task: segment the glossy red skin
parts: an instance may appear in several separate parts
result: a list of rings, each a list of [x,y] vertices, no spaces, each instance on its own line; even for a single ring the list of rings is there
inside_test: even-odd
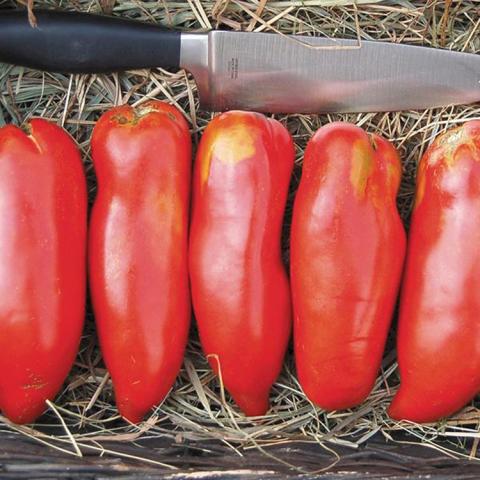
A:
[[[14,423],[32,423],[47,407],[46,400],[53,400],[63,383],[75,359],[83,327],[86,279],[86,221],[87,202],[86,185],[81,158],[74,142],[63,129],[45,120],[34,118],[27,127],[28,134],[11,124],[0,129],[0,385],[0,410]]]
[[[410,229],[407,262],[400,307],[397,347],[401,386],[389,409],[389,415],[394,418],[420,422],[431,422],[450,415],[468,403],[480,389],[480,148],[480,121],[472,121],[437,138],[421,159],[417,175],[416,201]]]
[[[291,329],[291,308],[288,280],[281,258],[281,229],[294,155],[293,142],[286,129],[278,122],[259,114],[231,110],[211,120],[201,139],[194,170],[193,209],[190,238],[190,271],[193,305],[203,349],[214,371],[221,376],[224,386],[244,413],[249,416],[263,415],[268,409],[270,388],[280,372]]]
[[[305,154],[302,177],[295,200],[291,232],[291,281],[294,312],[294,343],[296,364],[300,383],[305,393],[311,401],[326,410],[338,410],[352,407],[361,403],[371,391],[379,369],[388,331],[391,321],[403,266],[405,247],[405,232],[395,204],[401,173],[401,167],[397,152],[389,142],[375,135],[369,137],[361,128],[345,123],[333,123],[319,129],[309,142]]]
[[[117,107],[104,114],[95,127],[92,139],[92,155],[98,182],[98,192],[91,216],[89,236],[89,278],[96,323],[103,357],[112,378],[119,412],[127,420],[136,423],[153,407],[159,404],[170,390],[180,369],[187,340],[191,313],[187,264],[188,224],[191,166],[191,143],[187,123],[176,108],[160,101],[150,101],[137,108],[126,106]]]

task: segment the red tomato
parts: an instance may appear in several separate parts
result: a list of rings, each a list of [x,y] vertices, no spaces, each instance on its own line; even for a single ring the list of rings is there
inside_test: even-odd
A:
[[[422,158],[418,167],[416,197],[409,238],[408,254],[401,301],[397,345],[401,385],[389,410],[390,417],[418,422],[430,422],[452,414],[469,402],[480,389],[480,143],[480,121],[471,121],[437,138]]]
[[[132,422],[138,422],[154,406],[163,400],[172,386],[181,366],[188,333],[191,311],[189,296],[187,261],[187,244],[191,159],[191,144],[187,123],[176,108],[158,101],[150,101],[137,108],[122,106],[111,110],[102,116],[95,127],[92,139],[92,155],[98,182],[98,191],[91,218],[89,237],[89,275],[92,299],[101,348],[106,365],[112,377],[118,408],[122,416]]]
[[[14,126],[6,126],[0,129],[0,368],[0,409],[11,420],[17,423],[32,423],[46,408],[45,400],[52,400],[62,385],[74,361],[82,331],[84,316],[86,273],[85,269],[87,192],[81,158],[74,142],[60,127],[41,119],[30,121],[27,133]]]
[[[216,117],[208,126],[202,138],[197,155],[194,174],[193,207],[190,240],[190,272],[193,304],[202,346],[214,371],[220,373],[225,386],[244,413],[251,416],[265,414],[269,405],[269,391],[280,371],[291,328],[291,312],[288,280],[281,258],[280,246],[282,222],[294,157],[293,142],[286,129],[278,122],[260,114],[237,111],[231,111]]]
[[[318,130],[308,144],[305,154],[302,178],[295,200],[291,233],[291,278],[294,312],[294,335],[295,357],[300,383],[309,399],[324,409],[337,410],[352,407],[362,402],[371,390],[378,372],[395,303],[403,266],[405,247],[405,234],[396,206],[396,197],[401,175],[401,166],[397,152],[389,142],[375,135],[369,136],[361,129],[353,125],[342,123],[333,123]]]

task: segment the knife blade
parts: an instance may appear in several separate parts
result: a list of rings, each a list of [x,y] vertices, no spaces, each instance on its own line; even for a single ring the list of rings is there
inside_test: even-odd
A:
[[[6,11],[0,14],[0,61],[51,71],[78,73],[98,73],[140,68],[164,67],[183,68],[192,73],[198,86],[201,107],[215,111],[238,109],[278,113],[367,112],[430,108],[453,104],[466,104],[480,101],[480,55],[432,48],[373,41],[342,40],[293,35],[245,32],[211,31],[207,33],[184,33],[162,29],[155,25],[112,17],[56,11],[36,11],[37,28],[29,26],[26,11]]]

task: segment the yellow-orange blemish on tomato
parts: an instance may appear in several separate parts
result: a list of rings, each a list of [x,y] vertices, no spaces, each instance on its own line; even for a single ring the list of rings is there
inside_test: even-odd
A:
[[[243,124],[235,124],[219,130],[213,134],[206,149],[206,158],[202,161],[201,170],[201,185],[207,182],[210,171],[211,162],[215,160],[224,164],[234,165],[253,156],[255,152],[255,144],[254,139],[248,126]]]
[[[422,201],[424,197],[426,185],[426,174],[425,169],[422,163],[421,163],[417,170],[416,187],[414,206],[414,210],[419,206]]]
[[[472,158],[477,161],[480,161],[480,156],[473,137],[469,135],[469,131],[463,124],[462,126],[449,130],[438,137],[434,142],[428,155],[430,165],[434,165],[441,160],[449,167],[453,167],[455,164],[458,157],[457,151],[462,150],[465,148],[470,148],[472,154]]]
[[[369,176],[372,172],[374,164],[374,156],[371,145],[363,139],[355,141],[352,148],[352,165],[350,175],[350,180],[355,190],[355,193],[360,196],[364,196]]]
[[[400,183],[402,172],[401,164],[399,156],[396,150],[392,147],[391,149],[387,149],[382,153],[383,159],[385,163],[387,185],[388,189],[396,195]]]
[[[133,108],[134,115],[139,119],[151,113],[155,112],[159,112],[159,111],[155,106],[150,103],[147,103]]]
[[[164,113],[159,110],[152,104],[147,102],[147,103],[134,107],[122,109],[122,111],[116,114],[111,117],[112,121],[123,127],[133,127],[137,126],[140,121],[145,117],[153,113]],[[172,120],[176,120],[175,118]]]

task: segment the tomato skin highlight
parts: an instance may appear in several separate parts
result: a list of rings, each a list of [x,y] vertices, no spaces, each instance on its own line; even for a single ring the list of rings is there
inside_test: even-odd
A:
[[[288,132],[279,122],[256,113],[232,111],[218,116],[212,120],[203,134],[195,161],[189,262],[193,304],[202,346],[212,368],[221,378],[225,387],[243,412],[248,416],[263,415],[269,408],[269,392],[281,369],[291,329],[291,306],[288,279],[281,257],[281,235],[282,223],[294,157],[293,141]]]
[[[103,115],[95,127],[92,139],[92,155],[98,182],[98,192],[91,215],[89,238],[89,279],[96,322],[102,353],[113,382],[117,405],[122,417],[134,423],[139,422],[150,409],[160,403],[171,389],[181,366],[188,335],[191,312],[187,267],[188,221],[191,171],[191,142],[187,123],[176,108],[160,101],[149,101],[139,107],[122,106],[113,109]]]
[[[52,400],[60,389],[74,361],[78,348],[84,321],[86,278],[86,248],[87,192],[82,162],[76,144],[63,129],[43,119],[34,119],[27,125],[28,133],[12,125],[0,128],[0,384],[0,410],[14,423],[31,423],[47,409],[46,400]]]
[[[401,382],[400,387],[389,409],[391,418],[408,420],[421,423],[435,421],[452,414],[467,404],[480,389],[480,226],[480,121],[471,121],[438,137],[424,154],[418,166],[415,208],[412,217],[405,275],[401,299],[397,343],[398,360]]]
[[[401,176],[400,160],[394,147],[387,141],[377,136],[369,137],[363,130],[353,125],[337,122],[320,128],[311,139],[306,149],[301,180],[295,199],[291,233],[291,281],[294,312],[294,342],[296,366],[300,383],[305,393],[311,401],[326,410],[341,410],[360,404],[370,393],[378,372],[397,296],[405,254],[405,232],[396,207],[396,196]]]

